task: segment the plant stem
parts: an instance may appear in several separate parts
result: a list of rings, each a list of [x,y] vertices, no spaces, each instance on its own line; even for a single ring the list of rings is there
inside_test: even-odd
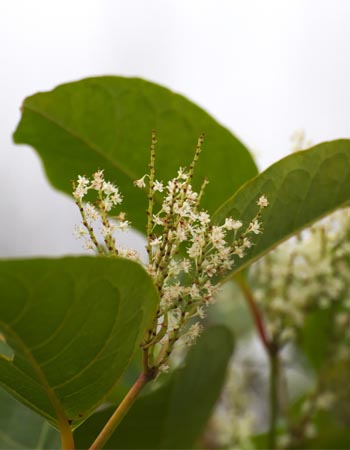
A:
[[[154,374],[148,374],[142,373],[137,380],[111,417],[98,436],[94,442],[91,446],[89,450],[98,450],[102,449],[112,435],[115,430],[127,413],[131,407],[134,403],[137,397],[145,385],[154,378]]]
[[[248,304],[250,310],[259,336],[269,358],[270,386],[269,385],[270,393],[270,416],[269,439],[269,450],[275,450],[276,446],[276,441],[277,423],[279,412],[279,375],[280,370],[279,363],[279,349],[275,342],[268,337],[262,315],[256,303],[252,292],[243,275],[241,274],[235,277],[235,280],[240,287]]]
[[[278,389],[279,391],[279,366],[278,351],[269,351],[270,375],[270,416],[269,439],[269,450],[275,450],[276,446],[276,440],[277,422],[279,410]]]
[[[71,429],[69,425],[67,423],[67,426],[63,427],[60,428],[61,438],[61,444],[62,450],[74,450],[75,448],[74,441]]]
[[[235,277],[235,280],[240,287],[245,298],[249,308],[257,330],[258,334],[263,345],[267,353],[270,354],[271,346],[270,339],[268,338],[263,318],[259,309],[256,303],[250,288],[243,275],[239,273],[239,275]]]

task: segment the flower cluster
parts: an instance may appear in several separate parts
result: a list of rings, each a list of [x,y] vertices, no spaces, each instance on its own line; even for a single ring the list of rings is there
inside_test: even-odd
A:
[[[165,184],[155,178],[155,152],[156,136],[153,132],[151,146],[150,173],[135,181],[134,185],[141,189],[148,188],[147,231],[146,229],[148,260],[147,268],[158,290],[161,301],[152,327],[148,332],[142,346],[147,355],[149,365],[164,368],[175,344],[186,329],[184,339],[187,344],[193,343],[202,330],[198,322],[188,323],[195,317],[204,318],[205,308],[212,300],[217,286],[217,280],[233,267],[235,258],[243,258],[247,250],[253,245],[252,237],[262,232],[260,219],[263,209],[269,205],[264,194],[257,201],[257,213],[247,225],[237,218],[227,217],[223,224],[213,224],[209,213],[199,207],[208,181],[204,180],[198,193],[191,187],[194,170],[202,148],[203,136],[199,138],[193,160],[188,169],[180,167],[176,176]],[[122,251],[117,247],[113,233],[118,229],[124,229],[130,226],[123,213],[118,214],[116,223],[110,221],[109,216],[112,210],[121,203],[122,198],[117,187],[104,180],[103,171],[97,171],[91,180],[80,176],[74,188],[73,195],[82,215],[82,223],[78,228],[78,236],[88,237],[86,247],[96,249],[100,254],[118,255],[134,259],[138,256],[131,250]],[[99,219],[102,225],[100,230],[104,239],[104,245],[100,244],[96,238],[92,222]],[[83,198],[91,190],[96,190],[98,199],[96,203],[83,204]]]
[[[116,208],[122,203],[123,199],[118,188],[110,182],[105,180],[103,171],[99,170],[93,174],[91,179],[84,176],[79,176],[77,182],[73,182],[73,196],[81,214],[82,222],[75,227],[75,237],[84,239],[85,243],[85,249],[97,251],[100,255],[118,255],[139,261],[139,255],[134,250],[117,247],[115,239],[115,231],[127,231],[130,227],[130,223],[126,218],[125,212],[120,211],[116,214],[112,215]],[[91,193],[95,194],[96,199],[92,202],[84,202],[84,197],[90,195]],[[103,243],[99,242],[98,235],[102,237]]]
[[[250,275],[255,297],[264,315],[266,326],[270,341],[280,348],[287,343],[302,342],[304,329],[308,319],[313,313],[327,321],[328,342],[324,350],[327,355],[327,365],[318,373],[317,386],[310,394],[306,395],[298,421],[291,424],[284,434],[279,437],[278,448],[295,448],[300,445],[302,439],[313,439],[318,433],[315,418],[320,410],[328,410],[342,397],[327,378],[330,364],[338,369],[344,365],[348,367],[350,360],[350,209],[346,208],[338,211],[314,225],[296,237],[283,244],[253,266]]]
[[[344,336],[348,333],[350,322],[350,209],[343,209],[333,214],[329,217],[317,223],[308,230],[283,244],[258,262],[252,267],[251,274],[252,285],[255,286],[254,294],[257,301],[265,312],[268,330],[273,340],[278,341],[282,344],[295,339],[303,326],[307,315],[318,310],[329,310],[334,316],[334,331]],[[340,352],[345,355],[347,349],[341,345]]]

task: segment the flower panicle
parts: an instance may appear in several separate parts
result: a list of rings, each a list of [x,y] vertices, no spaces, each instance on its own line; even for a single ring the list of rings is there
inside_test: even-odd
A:
[[[192,161],[188,168],[180,167],[175,177],[165,183],[157,179],[155,169],[157,136],[153,130],[150,151],[149,172],[133,183],[137,188],[146,189],[148,199],[146,232],[148,261],[145,267],[152,278],[160,296],[160,305],[152,327],[148,332],[142,345],[147,351],[150,366],[167,367],[169,357],[176,343],[181,340],[188,345],[194,342],[201,330],[198,320],[205,316],[205,309],[212,301],[218,286],[218,280],[232,269],[237,258],[243,258],[254,243],[254,236],[262,233],[261,214],[268,205],[267,197],[263,194],[256,201],[258,209],[256,215],[247,223],[238,218],[226,217],[222,224],[213,223],[211,216],[201,205],[209,180],[204,179],[198,192],[193,188],[192,181],[202,148],[204,135],[200,134]],[[82,237],[88,236],[89,247],[108,255],[118,255],[136,260],[135,253],[131,250],[121,250],[115,245],[114,232],[130,226],[123,213],[119,213],[116,224],[109,219],[110,212],[122,202],[122,197],[117,187],[104,179],[104,172],[100,170],[93,175],[92,179],[80,175],[74,187],[73,195],[82,215],[82,221],[77,230],[77,236]],[[98,220],[103,224],[100,231],[104,239],[104,245],[99,244],[94,233],[93,222]],[[97,191],[97,202],[83,204],[83,199],[90,191]],[[161,351],[150,351],[160,345]],[[189,326],[195,317],[198,321]]]

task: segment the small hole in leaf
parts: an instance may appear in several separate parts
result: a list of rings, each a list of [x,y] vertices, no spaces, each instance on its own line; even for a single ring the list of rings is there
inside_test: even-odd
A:
[[[13,350],[7,343],[4,336],[3,336],[0,331],[0,357],[1,357],[7,360],[12,361],[14,357],[14,352]]]

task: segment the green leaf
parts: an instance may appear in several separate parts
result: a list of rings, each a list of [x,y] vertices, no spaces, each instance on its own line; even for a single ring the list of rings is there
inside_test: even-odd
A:
[[[66,420],[74,427],[83,420],[100,404],[113,388],[130,361],[155,313],[158,301],[156,290],[149,276],[139,264],[120,258],[113,259],[81,257],[74,258],[0,261],[0,330],[15,353],[13,361],[0,356],[0,384],[21,401],[39,413],[57,427]]]
[[[43,419],[31,410],[20,403],[2,389],[0,387],[0,449],[6,450],[35,449],[39,450],[44,449],[60,449],[60,437],[57,431],[53,428]]]
[[[308,150],[295,153],[279,161],[241,187],[214,215],[214,220],[218,223],[222,223],[226,217],[232,216],[241,220],[246,227],[257,212],[256,202],[262,194],[266,194],[270,204],[263,213],[262,219],[264,232],[255,239],[256,244],[249,249],[245,257],[237,261],[232,272],[236,272],[247,266],[286,239],[332,211],[347,204],[350,199],[350,140],[338,140],[318,145]]]
[[[206,330],[193,348],[190,349],[185,362],[185,366],[170,374],[167,379],[158,390],[146,394],[139,398],[129,413],[108,442],[105,449],[187,449],[192,448],[200,436],[210,416],[214,406],[220,394],[225,377],[226,369],[233,350],[232,334],[225,328],[217,326]],[[80,448],[88,448],[113,412],[113,407],[94,414],[80,427],[75,432],[76,445]]]
[[[49,179],[54,187],[67,193],[71,192],[71,180],[76,179],[78,174],[90,175],[99,168],[105,169],[106,178],[116,182],[125,196],[125,207],[134,226],[144,232],[146,201],[145,192],[134,187],[132,182],[145,174],[148,169],[151,131],[154,127],[158,133],[157,160],[156,165],[157,177],[165,181],[175,176],[178,168],[191,162],[198,137],[201,132],[206,132],[204,149],[196,170],[197,187],[207,175],[210,181],[204,199],[204,206],[212,212],[247,180],[256,175],[257,170],[250,154],[241,142],[203,110],[185,98],[161,86],[140,79],[108,76],[87,79],[62,85],[49,92],[39,93],[25,99],[22,109],[22,118],[14,135],[15,142],[29,144],[37,150],[43,162]]]

